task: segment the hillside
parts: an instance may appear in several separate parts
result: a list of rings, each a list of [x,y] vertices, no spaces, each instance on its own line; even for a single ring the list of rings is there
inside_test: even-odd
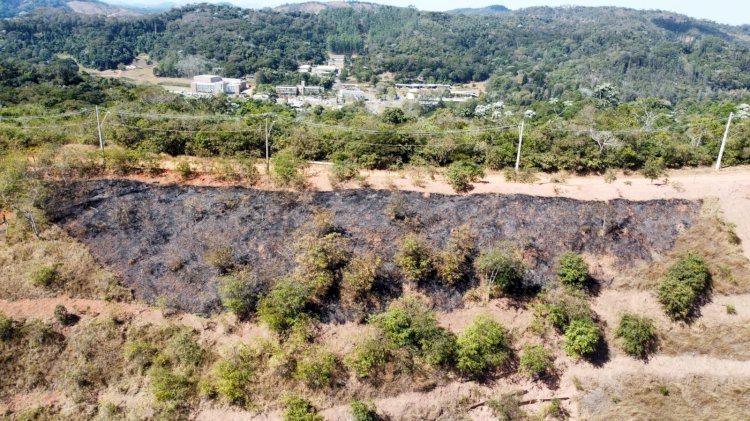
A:
[[[102,15],[111,17],[132,16],[138,15],[137,13],[129,9],[109,4],[95,0],[77,0],[73,1],[65,0],[4,0],[0,6],[0,19],[5,18],[11,18],[23,14],[31,13],[40,8],[50,8],[71,11],[86,15]]]
[[[505,13],[512,10],[502,5],[493,5],[480,8],[459,8],[450,10],[445,13],[472,15],[493,15]]]
[[[363,82],[377,82],[379,74],[389,72],[398,81],[418,80],[462,83],[488,80],[489,96],[522,105],[564,96],[593,95],[596,86],[614,86],[622,99],[628,101],[640,97],[656,97],[675,102],[688,98],[711,99],[740,95],[750,87],[750,48],[744,30],[664,12],[611,8],[529,8],[489,16],[424,12],[411,8],[375,7],[367,3],[327,4],[309,3],[281,8],[290,12],[246,10],[227,6],[192,5],[153,16],[108,21],[62,12],[38,14],[0,23],[0,29],[7,31],[0,45],[3,57],[45,61],[58,52],[72,53],[85,66],[103,69],[131,62],[138,53],[146,53],[159,62],[159,75],[176,76],[214,70],[230,77],[258,73],[264,83],[295,82],[297,63],[323,63],[329,51],[360,54],[352,63],[350,75]]]

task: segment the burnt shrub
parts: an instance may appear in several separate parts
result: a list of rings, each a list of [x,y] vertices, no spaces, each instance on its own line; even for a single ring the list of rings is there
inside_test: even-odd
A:
[[[407,280],[413,282],[423,282],[429,280],[434,271],[433,263],[434,259],[432,250],[425,240],[414,235],[408,235],[401,243],[395,260],[401,269],[402,273]]]

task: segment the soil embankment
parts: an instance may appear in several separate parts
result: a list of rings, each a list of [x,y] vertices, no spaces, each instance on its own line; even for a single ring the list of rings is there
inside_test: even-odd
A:
[[[458,196],[377,190],[354,190],[295,193],[238,188],[221,188],[186,186],[157,186],[131,181],[100,181],[72,183],[48,205],[50,218],[73,236],[88,245],[97,260],[121,275],[123,283],[134,290],[137,298],[152,301],[169,296],[170,304],[187,311],[209,313],[220,308],[216,288],[218,273],[206,260],[207,251],[219,248],[229,249],[235,262],[254,268],[260,278],[269,279],[286,274],[294,267],[295,245],[299,230],[319,209],[334,213],[334,222],[345,232],[355,252],[373,251],[391,263],[400,241],[409,231],[417,232],[439,249],[445,244],[451,229],[468,223],[476,233],[479,248],[506,241],[521,249],[530,267],[529,283],[539,286],[550,278],[556,256],[569,249],[597,258],[610,258],[620,265],[631,265],[671,249],[679,233],[693,224],[698,217],[701,202],[684,200],[660,200],[637,202],[619,199],[608,201],[582,201],[564,198],[489,194]],[[437,288],[429,291],[440,308],[449,309],[460,305],[460,290],[445,291]],[[402,281],[396,268],[389,263],[390,289],[397,293]],[[333,320],[342,319],[334,304],[328,316]]]

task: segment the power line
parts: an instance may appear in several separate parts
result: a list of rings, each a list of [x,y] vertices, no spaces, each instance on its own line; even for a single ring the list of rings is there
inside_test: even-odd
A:
[[[91,112],[87,109],[83,109],[76,112],[72,112],[56,114],[37,115],[19,116],[0,116],[0,121],[25,121],[39,119],[46,119],[63,118],[82,115]]]

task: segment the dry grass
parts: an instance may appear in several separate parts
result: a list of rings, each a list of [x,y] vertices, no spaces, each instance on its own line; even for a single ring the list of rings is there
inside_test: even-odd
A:
[[[87,248],[81,243],[71,238],[58,227],[52,226],[43,233],[42,239],[31,239],[13,244],[0,236],[0,299],[14,300],[28,298],[37,298],[62,293],[72,297],[91,298],[105,298],[109,295],[118,293],[114,275],[96,263]],[[59,281],[49,289],[33,286],[30,280],[31,275],[41,267],[57,265]]]
[[[750,378],[715,378],[698,376],[681,379],[662,379],[653,377],[633,376],[621,379],[616,385],[604,386],[598,385],[588,388],[589,392],[581,399],[581,418],[591,420],[609,420],[616,419],[639,420],[745,420],[750,412]]]
[[[725,222],[718,206],[718,201],[712,200],[706,200],[701,211],[701,215],[697,223],[679,236],[673,249],[650,264],[635,269],[621,278],[615,280],[615,287],[622,288],[653,289],[666,274],[668,269],[680,256],[689,251],[697,251],[705,257],[712,274],[712,289],[714,293],[728,295],[750,292],[750,261],[742,254],[742,246],[738,244],[733,244],[733,226]]]
[[[709,327],[701,326],[684,326],[676,327],[671,330],[660,335],[660,347],[659,352],[670,355],[677,355],[693,353],[727,359],[750,361],[750,326],[741,323],[736,325],[713,325]]]

